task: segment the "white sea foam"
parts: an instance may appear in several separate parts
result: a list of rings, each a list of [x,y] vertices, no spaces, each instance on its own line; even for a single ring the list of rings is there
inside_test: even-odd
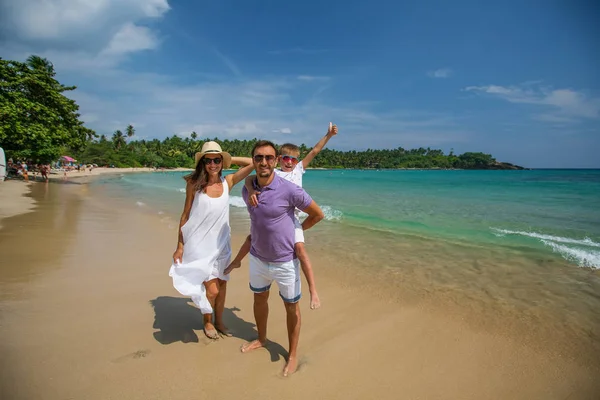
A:
[[[565,259],[576,264],[581,267],[600,269],[600,252],[594,248],[600,248],[600,243],[595,242],[589,238],[580,239],[576,239],[558,236],[543,234],[535,232],[515,231],[505,229],[491,228],[493,233],[497,236],[502,237],[508,235],[515,235],[528,237],[539,240],[540,242],[549,247],[555,252],[559,254]]]
[[[325,215],[325,220],[330,221],[337,221],[341,220],[343,216],[342,212],[331,207],[326,205],[321,207]],[[246,205],[242,197],[238,196],[230,196],[229,200],[229,204],[234,207],[241,208],[246,208]],[[300,219],[302,220],[308,216],[305,212],[300,212]]]
[[[600,247],[600,243],[597,243],[588,238],[581,239],[581,240],[537,233],[536,232],[516,231],[495,228],[491,228],[494,233],[498,236],[513,235],[527,236],[528,237],[555,242],[569,244],[573,244],[594,247]]]
[[[324,205],[320,207],[325,215],[324,220],[329,221],[339,221],[343,218],[343,214],[342,212],[331,207],[331,206]],[[303,220],[309,215],[303,212],[300,212],[300,219]]]
[[[178,188],[177,190],[182,193],[186,193],[186,188]]]
[[[158,211],[159,216],[160,215],[163,215],[164,213],[164,211]]]
[[[326,205],[325,205],[321,207],[323,212],[325,215],[325,220],[330,221],[339,221],[343,218],[343,214],[342,212],[331,207]]]
[[[136,204],[141,207],[146,205],[146,204],[140,201],[137,201]]]
[[[574,248],[570,247],[546,240],[542,240],[543,243],[550,247],[564,258],[577,264],[582,267],[586,267],[596,269],[600,269],[600,251],[586,249]]]
[[[242,197],[238,196],[230,196],[229,199],[229,204],[234,207],[243,208],[247,207]]]

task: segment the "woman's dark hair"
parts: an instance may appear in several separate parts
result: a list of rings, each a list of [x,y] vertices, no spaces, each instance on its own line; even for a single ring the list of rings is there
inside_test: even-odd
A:
[[[196,192],[197,191],[204,191],[204,190],[208,183],[208,174],[205,167],[204,161],[204,157],[199,159],[194,171],[188,175],[184,176],[184,178],[187,182],[192,184]],[[219,171],[219,179],[222,175],[222,167]],[[223,165],[223,158],[221,157],[221,165]]]

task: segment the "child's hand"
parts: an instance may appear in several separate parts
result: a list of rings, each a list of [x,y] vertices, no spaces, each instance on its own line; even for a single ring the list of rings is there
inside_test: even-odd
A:
[[[228,275],[233,269],[240,268],[241,266],[241,262],[237,261],[234,260],[234,261],[230,263],[223,273],[224,275]]]
[[[256,207],[258,206],[258,196],[260,193],[260,191],[252,191],[249,196],[249,202],[251,206]]]
[[[338,133],[338,129],[336,125],[330,122],[329,124],[329,128],[327,133],[330,135],[334,136]]]

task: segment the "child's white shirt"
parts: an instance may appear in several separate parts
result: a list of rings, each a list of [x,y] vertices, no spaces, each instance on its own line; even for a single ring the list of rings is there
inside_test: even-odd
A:
[[[292,171],[288,172],[285,172],[279,169],[275,170],[276,174],[288,181],[289,181],[301,187],[302,187],[302,176],[305,172],[302,162],[298,162]]]
[[[297,164],[291,172],[285,172],[279,169],[275,169],[275,173],[284,179],[293,183],[301,187],[302,187],[302,175],[306,172],[301,161],[297,163]],[[295,211],[295,216],[299,221],[301,211],[296,208]]]

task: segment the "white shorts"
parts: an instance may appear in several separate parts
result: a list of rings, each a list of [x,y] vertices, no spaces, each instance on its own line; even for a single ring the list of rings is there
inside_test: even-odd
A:
[[[273,281],[277,282],[279,289],[279,293],[283,300],[288,303],[295,303],[299,301],[301,297],[301,293],[300,264],[297,258],[291,261],[279,263],[271,263],[265,262],[249,254],[249,267],[250,289],[255,293],[262,293],[269,290]]]
[[[210,275],[206,281],[209,281],[217,278],[224,281],[229,281],[231,275],[224,275],[223,272],[229,264],[230,260],[230,254],[225,255],[227,256],[217,259],[214,264],[212,271]]]
[[[304,231],[300,222],[298,218],[294,217],[295,229],[295,243],[303,243],[305,242],[304,235]]]

